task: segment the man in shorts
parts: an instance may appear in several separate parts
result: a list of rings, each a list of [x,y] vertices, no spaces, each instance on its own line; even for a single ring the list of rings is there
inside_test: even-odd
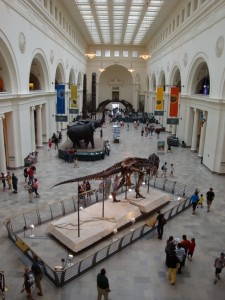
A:
[[[225,265],[225,254],[222,252],[220,255],[220,257],[217,257],[215,260],[214,266],[215,268],[215,278],[214,283],[215,285],[220,278],[220,275],[219,275],[222,271],[222,269]]]
[[[207,205],[207,212],[211,211],[210,210],[211,205],[213,200],[214,200],[215,194],[213,191],[213,188],[210,188],[208,192],[206,193]]]

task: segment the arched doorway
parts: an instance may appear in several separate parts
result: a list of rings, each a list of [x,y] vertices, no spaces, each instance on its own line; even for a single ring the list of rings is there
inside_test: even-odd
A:
[[[112,99],[108,99],[106,100],[101,102],[98,106],[97,110],[98,112],[102,112],[106,107],[108,104],[113,103],[122,104],[125,108],[127,111],[132,112],[134,111],[133,105],[127,101],[125,100],[118,100]]]

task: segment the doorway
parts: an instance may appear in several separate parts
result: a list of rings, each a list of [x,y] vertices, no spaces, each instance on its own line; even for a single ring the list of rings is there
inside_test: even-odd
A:
[[[112,94],[112,100],[114,101],[118,101],[119,99],[119,92],[117,91],[113,91]]]

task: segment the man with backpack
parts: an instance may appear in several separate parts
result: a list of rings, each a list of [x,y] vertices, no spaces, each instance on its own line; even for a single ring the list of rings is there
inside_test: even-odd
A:
[[[167,162],[166,162],[162,165],[161,170],[163,171],[161,175],[161,177],[162,177],[166,178],[167,176]]]
[[[21,292],[22,294],[25,290],[27,294],[27,298],[31,300],[35,299],[32,296],[31,288],[35,281],[35,279],[32,271],[27,267],[25,267],[24,270],[25,270],[24,275],[24,281]]]
[[[163,234],[163,230],[164,226],[166,223],[167,222],[165,218],[163,212],[162,214],[160,210],[156,213],[158,213],[158,215],[154,223],[154,226],[158,221],[157,229],[158,235],[158,239],[160,239],[161,241]]]
[[[36,286],[39,291],[37,294],[40,296],[43,296],[42,288],[41,283],[42,277],[43,279],[43,274],[42,263],[39,261],[37,256],[35,254],[33,257],[33,263],[31,269],[34,275],[35,283]]]

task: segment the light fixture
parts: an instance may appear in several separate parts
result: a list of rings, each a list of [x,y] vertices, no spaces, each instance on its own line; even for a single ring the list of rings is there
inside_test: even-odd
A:
[[[131,218],[130,221],[131,219],[132,227],[135,223],[135,218]],[[134,231],[134,229],[135,228],[131,227],[130,231]]]
[[[32,224],[31,223],[30,228],[31,231],[30,236],[32,238],[36,236],[33,234],[34,225]]]
[[[74,255],[70,254],[68,256],[68,266],[72,266],[73,264],[73,256]]]
[[[114,229],[113,232],[115,236],[113,239],[113,242],[117,241],[116,235],[118,232],[118,230],[116,229]]]
[[[127,70],[132,73],[133,71],[134,73],[134,69],[130,68]]]
[[[93,53],[87,53],[86,56],[91,59],[93,59],[96,55],[96,54],[92,52]]]
[[[91,13],[91,40],[92,38],[92,27],[93,17],[92,16],[93,16],[92,12],[92,8],[93,2],[92,0],[90,4]],[[91,53],[87,53],[86,55],[89,59],[93,59],[96,55],[96,53],[90,52]]]
[[[109,199],[112,199],[113,198],[111,193],[109,196]]]
[[[134,70],[132,67],[132,61],[131,63],[131,67],[127,70],[131,73],[135,71]]]
[[[135,71],[134,70],[132,66],[132,50],[131,52],[131,65],[129,69],[128,67],[128,71],[131,73]]]
[[[146,21],[146,30],[144,39],[145,41],[145,45],[147,48],[147,24],[148,10],[148,6],[149,4],[147,0],[146,3],[146,7],[147,5],[145,17]],[[145,60],[147,60],[152,56],[147,53],[145,53],[139,56],[139,57]]]
[[[139,56],[141,57],[139,58],[145,59],[143,60],[147,60],[152,56],[148,54],[143,54]]]
[[[102,65],[102,53],[101,56],[101,68],[100,66],[99,70],[101,73],[105,71],[105,69]]]

